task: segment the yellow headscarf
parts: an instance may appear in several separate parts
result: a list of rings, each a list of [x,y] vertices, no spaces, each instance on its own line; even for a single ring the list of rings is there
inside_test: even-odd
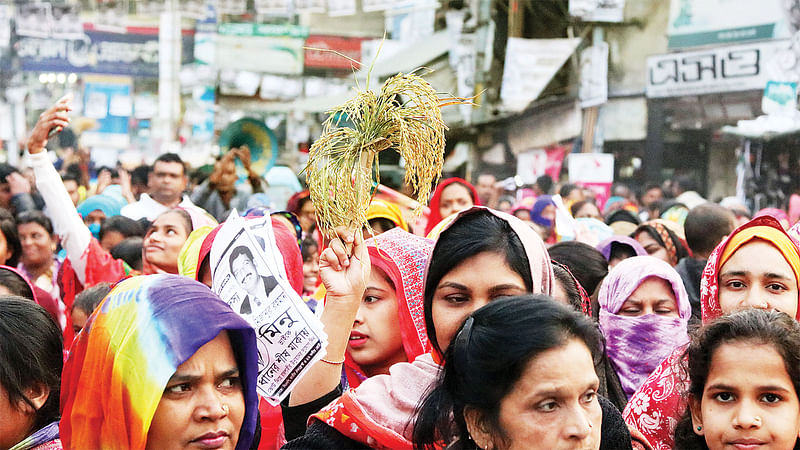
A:
[[[195,280],[198,268],[200,252],[202,244],[205,239],[215,227],[209,226],[204,226],[193,230],[185,242],[178,256],[178,274],[189,277]]]
[[[729,242],[722,253],[718,267],[722,267],[739,248],[754,239],[760,239],[768,242],[778,249],[793,270],[798,285],[800,285],[800,255],[797,248],[787,235],[780,231],[772,227],[766,226],[754,226],[742,230],[731,237]]]
[[[408,226],[399,207],[393,203],[378,199],[373,199],[369,206],[367,213],[367,220],[370,220],[378,218],[384,218],[393,222],[397,226],[406,231],[409,231]]]

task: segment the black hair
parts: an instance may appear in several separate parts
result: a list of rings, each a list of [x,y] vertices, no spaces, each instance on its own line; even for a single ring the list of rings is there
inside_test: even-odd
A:
[[[118,169],[107,166],[103,166],[98,169],[97,170],[98,175],[99,174],[104,171],[110,172],[109,173],[112,178],[117,178],[119,175]]]
[[[142,270],[143,265],[142,260],[143,238],[139,236],[132,236],[124,239],[110,249],[110,253],[113,258],[122,260],[135,270]]]
[[[19,170],[15,167],[11,165],[4,163],[0,163],[0,183],[7,183],[7,177],[13,173],[19,173]]]
[[[448,444],[453,432],[460,449],[477,449],[476,443],[471,440],[464,415],[465,408],[473,408],[482,414],[485,425],[499,438],[504,439],[506,435],[498,423],[501,402],[517,383],[530,361],[545,351],[561,347],[574,338],[586,345],[596,366],[603,352],[603,339],[597,327],[590,319],[545,295],[524,295],[496,300],[475,311],[467,318],[444,355],[444,366],[435,384],[431,387],[418,409],[413,431],[414,449],[438,449],[443,440]]]
[[[566,299],[571,307],[577,311],[582,312],[582,298],[577,284],[578,282],[573,276],[565,267],[564,265],[555,261],[552,261],[552,266],[556,282],[562,287],[567,297]]]
[[[115,231],[121,234],[126,238],[138,236],[143,237],[145,233],[145,230],[140,222],[124,216],[116,215],[107,218],[102,224],[99,233],[99,240],[102,240],[105,234],[111,231]]]
[[[650,191],[650,190],[657,189],[661,192],[662,198],[664,195],[664,191],[662,187],[658,184],[646,184],[640,191],[638,196],[640,201],[646,193]]]
[[[551,176],[544,174],[546,175],[539,176],[536,180],[535,184],[541,189],[544,194],[549,194],[552,188],[554,182]]]
[[[684,230],[687,244],[694,254],[706,255],[710,254],[723,238],[731,233],[735,227],[735,217],[731,211],[719,205],[712,203],[705,203],[692,208],[688,213],[684,225]]]
[[[105,282],[96,285],[83,291],[76,296],[72,307],[73,311],[76,308],[84,312],[87,316],[91,315],[99,304],[112,289],[112,284]]]
[[[241,245],[236,247],[232,250],[230,255],[228,259],[231,271],[233,273],[233,264],[236,259],[240,256],[245,255],[254,265],[254,258],[252,252],[245,246]]]
[[[8,289],[13,295],[25,298],[32,301],[35,301],[34,293],[32,288],[24,278],[19,274],[6,267],[0,267],[0,284]]]
[[[697,191],[697,184],[693,178],[687,175],[682,175],[673,179],[673,186],[676,186],[684,192],[691,191]]]
[[[35,223],[43,227],[52,238],[54,232],[52,223],[48,217],[43,212],[36,210],[32,210],[30,211],[25,211],[17,215],[16,222],[17,227],[24,224]]]
[[[613,223],[621,221],[628,222],[638,225],[641,223],[637,215],[629,210],[623,209],[618,209],[611,212],[606,218],[606,224],[610,225]]]
[[[142,165],[137,167],[131,171],[131,184],[145,185],[147,184],[149,175],[152,169],[149,165]]]
[[[373,230],[378,229],[383,232],[390,230],[397,227],[397,224],[391,220],[383,217],[379,217],[368,220],[369,225]]]
[[[156,163],[160,162],[173,163],[178,163],[184,165],[183,161],[178,154],[174,153],[164,153],[156,158],[153,165],[154,167]]]
[[[5,265],[13,267],[16,267],[22,252],[21,243],[19,239],[16,222],[13,215],[7,210],[3,208],[0,208],[0,231],[5,239],[6,243],[7,249],[11,250],[11,256],[6,260]]]
[[[504,257],[509,267],[521,276],[527,291],[532,291],[533,287],[530,265],[524,248],[520,239],[507,222],[484,209],[477,209],[460,218],[441,234],[437,240],[430,258],[424,290],[424,311],[427,334],[433,348],[441,353],[442,351],[437,340],[431,309],[434,293],[439,282],[449,272],[467,259],[482,253],[494,253]]]
[[[784,313],[772,310],[748,309],[725,316],[705,326],[697,331],[685,353],[684,376],[688,376],[689,382],[688,396],[698,400],[702,398],[715,351],[725,344],[736,342],[751,342],[755,344],[770,345],[783,359],[785,368],[792,382],[796,396],[800,389],[800,323]],[[688,405],[675,430],[675,443],[677,449],[707,449],[704,438],[694,433],[690,409]],[[800,444],[795,444],[795,449],[800,448]]]
[[[158,215],[157,219],[162,216],[171,213],[177,213],[181,217],[185,231],[186,231],[187,235],[193,231],[193,224],[191,216],[185,209],[178,207],[168,210]],[[154,221],[147,227],[146,236],[155,221]]]
[[[73,181],[79,186],[80,186],[80,178],[73,173],[67,173],[61,175],[62,182]]]
[[[574,218],[578,212],[582,208],[587,204],[591,204],[596,206],[596,204],[592,201],[586,200],[582,200],[574,203],[570,206],[570,213]],[[599,209],[598,207],[598,211],[599,213]]]
[[[36,411],[33,428],[26,435],[59,419],[60,378],[63,365],[63,347],[61,330],[44,308],[28,299],[16,296],[0,296],[0,386],[7,392],[9,403],[16,408],[22,401]],[[37,410],[24,391],[37,385],[43,385],[49,388],[48,399]]]
[[[608,263],[602,253],[590,245],[576,241],[564,241],[551,246],[548,250],[551,259],[567,266],[581,285],[589,295],[595,292],[601,281],[608,273]]]
[[[314,238],[309,236],[302,240],[301,251],[302,258],[304,262],[309,262],[312,257],[317,257],[319,247],[317,242]]]
[[[582,189],[581,187],[575,184],[569,183],[564,185],[560,188],[559,195],[563,198],[565,198],[571,194],[574,190],[578,190]]]
[[[686,245],[672,230],[667,227],[664,227],[668,235],[673,242],[676,249],[676,258],[678,262],[685,257],[689,256],[689,250]],[[665,243],[653,226],[645,223],[639,226],[630,236],[635,239],[636,236],[643,231],[648,233],[648,235],[658,243],[662,247],[666,247]]]

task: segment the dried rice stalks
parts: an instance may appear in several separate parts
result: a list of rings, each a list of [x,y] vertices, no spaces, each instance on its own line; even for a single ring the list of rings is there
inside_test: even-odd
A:
[[[316,208],[317,220],[323,234],[331,238],[335,236],[334,229],[339,226],[354,228],[367,227],[366,212],[380,178],[377,153],[390,148],[398,152],[405,161],[405,180],[412,188],[420,204],[427,203],[432,184],[440,178],[442,169],[446,126],[442,120],[440,107],[453,104],[470,103],[471,99],[451,97],[441,98],[427,81],[415,71],[408,74],[399,74],[386,80],[379,94],[369,90],[358,91],[355,97],[340,106],[328,111],[328,118],[325,122],[322,135],[310,148],[308,164],[305,168],[311,198]],[[342,123],[345,119],[351,122],[346,125]]]

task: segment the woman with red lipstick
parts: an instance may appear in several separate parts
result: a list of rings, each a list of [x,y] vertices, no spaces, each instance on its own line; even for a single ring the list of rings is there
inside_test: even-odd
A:
[[[366,241],[372,267],[362,302],[358,309],[349,338],[345,360],[345,370],[349,387],[357,387],[364,379],[380,374],[388,374],[391,366],[398,362],[412,362],[418,356],[429,350],[428,342],[422,310],[423,306],[422,286],[423,270],[433,247],[433,241],[411,234],[398,227]]]
[[[721,318],[702,329],[690,345],[686,353],[690,380],[689,405],[675,432],[675,448],[681,450],[708,449],[712,450],[733,449],[767,449],[786,450],[797,448],[800,431],[800,401],[797,396],[800,389],[800,325],[784,312],[750,309]]]

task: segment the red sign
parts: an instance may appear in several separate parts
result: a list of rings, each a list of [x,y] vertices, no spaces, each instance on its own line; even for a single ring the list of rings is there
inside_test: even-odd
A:
[[[356,38],[336,36],[313,35],[309,35],[306,40],[305,59],[304,63],[305,67],[313,68],[336,69],[343,69],[360,68],[358,64],[354,63],[350,59],[361,62],[361,44],[366,38]],[[334,52],[341,53],[344,57]]]

